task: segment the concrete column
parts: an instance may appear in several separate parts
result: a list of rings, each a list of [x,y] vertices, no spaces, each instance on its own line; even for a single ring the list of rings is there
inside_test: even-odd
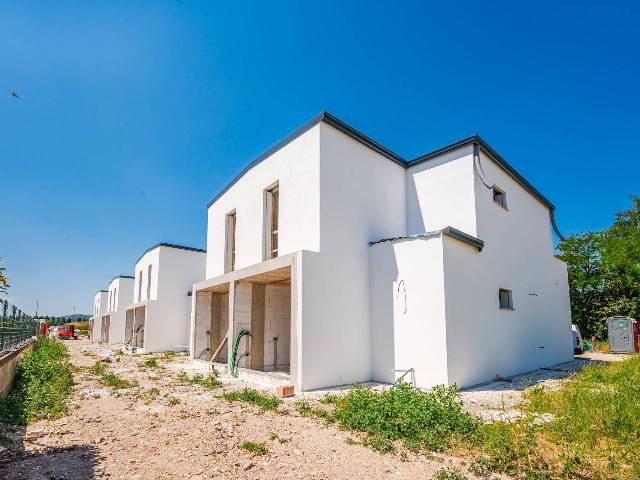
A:
[[[230,359],[232,354],[232,346],[234,333],[234,329],[235,303],[236,281],[231,281],[229,285],[229,292],[228,299],[229,303],[228,312],[229,323],[228,326],[227,355],[227,359]]]
[[[210,348],[214,350],[216,349],[224,337],[223,332],[221,332],[221,307],[222,295],[219,293],[212,293],[210,303],[211,320],[210,321]]]
[[[302,391],[301,370],[302,370],[300,345],[301,341],[302,311],[302,260],[303,254],[300,253],[292,259],[291,268],[291,322],[290,345],[290,374],[292,382],[297,392]]]
[[[265,322],[265,285],[261,284],[253,284],[251,294],[251,325],[250,329],[251,335],[249,363],[251,369],[260,370],[264,370],[264,344]]]

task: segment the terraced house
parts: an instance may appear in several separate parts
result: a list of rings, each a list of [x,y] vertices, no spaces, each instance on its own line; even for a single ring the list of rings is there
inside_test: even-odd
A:
[[[248,165],[208,204],[206,279],[194,285],[190,352],[195,362],[210,361],[271,384],[290,383],[303,390],[367,381],[393,382],[405,374],[423,388],[439,384],[467,386],[572,359],[568,287],[565,264],[553,256],[554,206],[479,136],[473,136],[411,160],[401,157],[324,111]]]

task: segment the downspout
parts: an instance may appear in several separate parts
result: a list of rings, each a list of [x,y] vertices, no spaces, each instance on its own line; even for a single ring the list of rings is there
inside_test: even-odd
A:
[[[556,234],[560,241],[564,242],[565,241],[565,237],[563,236],[559,230],[555,221],[555,217],[554,215],[555,211],[552,207],[549,211],[549,213],[550,219],[553,230]]]
[[[474,166],[480,180],[487,189],[492,190],[493,186],[488,180],[486,175],[482,167],[480,156],[480,146],[477,142],[473,144],[474,160]]]

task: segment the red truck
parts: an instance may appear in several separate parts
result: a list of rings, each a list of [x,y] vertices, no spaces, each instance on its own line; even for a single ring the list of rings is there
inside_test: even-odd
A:
[[[53,335],[58,338],[63,339],[77,339],[75,332],[75,325],[60,325],[53,328]]]

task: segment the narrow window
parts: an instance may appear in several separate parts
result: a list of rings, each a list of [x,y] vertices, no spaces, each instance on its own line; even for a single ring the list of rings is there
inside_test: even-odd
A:
[[[142,270],[139,271],[138,280],[138,302],[142,301],[141,300],[142,282]]]
[[[513,310],[514,308],[513,306],[512,291],[507,289],[499,289],[499,307],[502,309],[508,309]]]
[[[115,287],[113,293],[113,305],[112,310],[116,310],[117,296],[117,287]]]
[[[493,198],[494,202],[506,209],[507,209],[506,193],[495,186],[493,186]]]
[[[226,235],[225,258],[225,272],[229,272],[235,270],[236,250],[236,212],[234,211],[226,215]]]
[[[265,207],[264,230],[264,260],[278,257],[279,249],[279,237],[278,233],[279,229],[279,185],[277,184],[265,191]]]
[[[147,278],[147,293],[146,297],[148,301],[150,299],[151,287],[151,282],[152,266],[151,263],[148,267]]]

